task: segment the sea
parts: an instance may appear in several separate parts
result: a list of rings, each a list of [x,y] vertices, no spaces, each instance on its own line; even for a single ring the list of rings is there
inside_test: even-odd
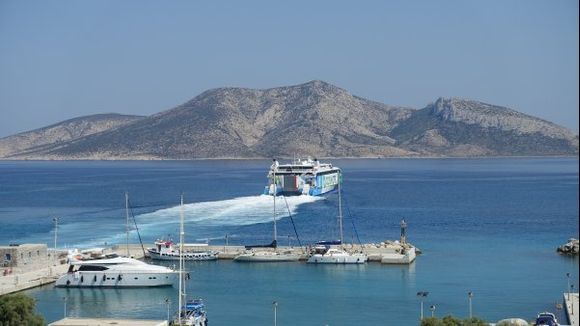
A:
[[[396,159],[325,159],[343,170],[344,233],[346,242],[376,243],[399,239],[401,218],[407,222],[408,241],[423,251],[412,265],[309,265],[305,263],[237,263],[232,261],[190,262],[185,265],[192,278],[187,283],[188,298],[203,298],[211,325],[274,325],[274,301],[277,325],[418,325],[421,313],[421,301],[416,292],[429,292],[423,301],[425,315],[467,317],[469,312],[468,292],[472,292],[473,314],[491,322],[510,317],[533,320],[538,312],[550,311],[565,319],[562,311],[556,308],[567,288],[567,273],[571,273],[570,281],[578,288],[578,259],[559,255],[555,249],[579,233],[579,162],[577,157],[552,158]],[[237,245],[270,243],[273,236],[273,200],[262,195],[270,160],[198,160],[188,161],[0,161],[0,243],[45,243],[54,246],[54,217],[59,219],[57,246],[61,248],[84,248],[123,245],[126,235],[125,192],[129,193],[131,217],[130,242],[151,246],[157,238],[178,238],[180,195],[184,196],[186,242]],[[49,323],[66,316],[165,319],[177,311],[177,287],[129,289],[63,289],[49,285],[24,291],[35,298],[37,309]],[[337,238],[338,195],[332,192],[321,197],[306,196],[277,198],[278,243],[293,246]]]

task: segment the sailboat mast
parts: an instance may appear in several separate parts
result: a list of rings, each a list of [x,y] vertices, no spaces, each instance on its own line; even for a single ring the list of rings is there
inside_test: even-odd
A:
[[[178,303],[179,307],[178,320],[178,325],[182,325],[181,317],[182,313],[182,309],[183,301],[182,303],[183,289],[183,252],[184,230],[184,223],[183,200],[183,194],[181,194],[180,209],[180,233],[179,256],[179,294]]]
[[[277,245],[277,233],[276,210],[276,195],[277,193],[276,176],[274,172],[274,186],[273,205],[273,210],[274,228],[274,240],[276,243]]]
[[[130,257],[129,246],[129,199],[128,192],[125,192],[126,220],[126,251],[127,257]]]
[[[338,187],[339,207],[339,224],[340,236],[341,246],[343,243],[343,229],[342,212],[341,193],[341,184],[340,171],[338,174]]]

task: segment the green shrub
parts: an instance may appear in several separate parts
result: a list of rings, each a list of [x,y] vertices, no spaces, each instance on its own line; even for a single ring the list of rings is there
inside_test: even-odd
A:
[[[35,313],[35,300],[28,296],[20,293],[18,294],[0,296],[0,326],[40,326],[45,325],[44,317]]]

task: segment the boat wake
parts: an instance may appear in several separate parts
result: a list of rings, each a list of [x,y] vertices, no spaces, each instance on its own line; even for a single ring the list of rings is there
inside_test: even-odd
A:
[[[195,203],[184,205],[184,218],[186,223],[193,224],[200,226],[237,226],[271,222],[273,211],[273,201],[271,196],[263,195],[258,196],[249,196],[225,200]],[[176,206],[136,216],[138,223],[147,226],[179,222],[180,207]],[[277,219],[281,219],[289,216],[288,209],[294,215],[298,207],[303,204],[310,203],[323,199],[322,197],[302,196],[291,196],[286,198],[279,196],[276,201],[277,211]]]
[[[199,234],[200,227],[204,229],[206,235],[221,233],[220,227],[241,226],[272,222],[273,206],[272,196],[260,195],[256,196],[239,197],[225,200],[192,203],[184,205],[184,217],[187,235]],[[59,230],[61,237],[69,240],[68,244],[83,248],[113,244],[121,244],[125,242],[124,224],[121,219],[118,224],[107,223],[96,226],[94,221],[85,221],[61,226]],[[148,240],[169,234],[178,234],[180,214],[180,205],[157,210],[152,212],[136,215],[135,217],[141,236]],[[276,202],[278,220],[289,216],[288,210],[294,215],[297,211],[298,207],[304,204],[311,203],[324,199],[323,197],[301,196],[294,196],[286,197],[288,208],[283,196],[278,196]],[[88,240],[85,233],[82,240],[75,236],[81,230],[92,230],[100,230]],[[134,243],[138,241],[134,226],[130,225],[131,231],[129,237],[130,242]]]

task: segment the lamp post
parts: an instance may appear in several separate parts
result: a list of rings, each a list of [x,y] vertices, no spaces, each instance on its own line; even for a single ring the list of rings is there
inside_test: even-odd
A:
[[[53,221],[55,223],[54,238],[54,248],[56,251],[57,245],[57,239],[58,223],[58,218],[54,216]]]
[[[277,301],[273,301],[274,317],[274,326],[277,326],[277,308],[278,304]]]
[[[67,316],[67,297],[63,297],[64,305],[64,318],[68,317]]]
[[[469,318],[471,319],[473,317],[472,312],[472,304],[473,292],[469,291],[471,292],[468,292],[469,309]]]
[[[423,320],[424,316],[424,308],[423,310],[424,302],[424,298],[428,296],[429,292],[423,291],[419,291],[421,292],[417,292],[417,297],[419,297],[421,301],[421,306],[420,320]]]
[[[570,302],[571,308],[571,314],[574,315],[574,309],[573,311],[574,306],[573,302]],[[574,284],[571,284],[570,287],[571,288],[571,292],[573,292],[574,286]]]
[[[165,298],[165,302],[167,310],[167,320],[169,324],[170,321],[170,300],[167,298]]]
[[[431,317],[434,317],[434,312],[435,314],[436,307],[435,305],[431,305],[430,307],[431,313]]]
[[[227,252],[227,249],[229,245],[229,237],[227,233],[225,236],[225,243],[224,252]]]
[[[568,300],[570,300],[570,273],[568,272],[566,273],[567,281],[567,292]]]

